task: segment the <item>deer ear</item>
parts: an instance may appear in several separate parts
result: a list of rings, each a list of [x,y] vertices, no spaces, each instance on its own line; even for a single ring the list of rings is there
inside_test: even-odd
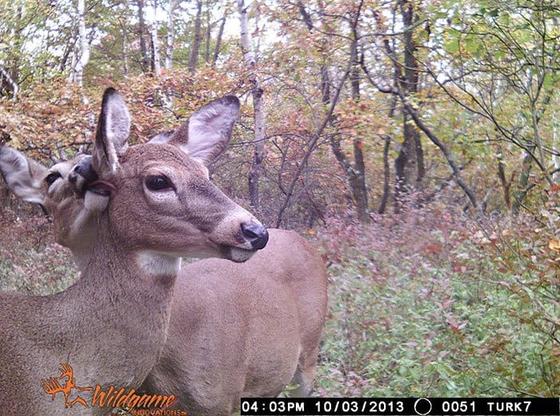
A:
[[[163,141],[178,146],[192,157],[200,160],[206,167],[225,150],[231,138],[233,126],[239,117],[240,104],[238,98],[234,96],[225,96],[206,105],[194,113],[187,122],[180,127],[168,138],[163,138],[153,141],[158,142]]]
[[[125,103],[121,95],[114,88],[108,88],[104,93],[102,102],[102,106],[98,121],[94,147],[93,152],[93,167],[98,173],[105,172],[115,173],[120,166],[118,158],[125,152],[128,146],[128,139],[130,132],[130,127],[131,121],[129,112]]]
[[[3,176],[8,187],[16,196],[28,202],[42,204],[45,196],[44,189],[42,183],[48,171],[46,167],[28,158],[20,152],[5,145],[0,145],[0,174]]]

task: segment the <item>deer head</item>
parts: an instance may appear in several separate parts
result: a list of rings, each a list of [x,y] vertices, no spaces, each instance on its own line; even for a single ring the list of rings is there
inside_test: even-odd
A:
[[[54,216],[56,240],[76,252],[90,244],[95,234],[98,216],[103,212],[107,215],[113,232],[127,249],[141,253],[138,261],[148,264],[165,252],[177,256],[220,256],[236,261],[245,261],[257,250],[264,247],[268,239],[266,229],[249,213],[234,203],[209,181],[207,166],[226,147],[239,112],[239,103],[236,97],[224,97],[205,106],[192,115],[189,121],[163,140],[155,140],[147,144],[128,147],[130,116],[122,97],[113,89],[108,89],[104,95],[92,157],[81,155],[71,161],[59,163],[48,169],[26,158],[20,153],[6,146],[0,147],[0,168],[10,189],[25,200],[41,204]]]
[[[91,176],[94,172],[89,167],[91,163],[91,156],[80,154],[71,160],[58,163],[48,168],[40,163],[28,158],[22,153],[6,145],[0,145],[0,173],[3,177],[8,187],[15,195],[24,200],[42,206],[45,212],[53,214],[56,241],[62,245],[72,248],[76,254],[91,247],[95,233],[92,210],[85,209],[83,196],[86,180],[94,180]],[[94,206],[96,201],[100,205],[95,211],[101,210],[107,204],[108,199],[92,194],[88,196],[90,206]],[[79,189],[80,195],[75,194]]]

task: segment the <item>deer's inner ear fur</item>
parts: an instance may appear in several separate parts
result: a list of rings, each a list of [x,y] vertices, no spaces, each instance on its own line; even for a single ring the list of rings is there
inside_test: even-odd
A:
[[[4,179],[9,189],[18,197],[28,202],[40,204],[43,204],[46,189],[43,185],[43,181],[48,172],[47,168],[39,163],[27,158],[23,153],[4,145],[0,147],[0,172]]]
[[[166,142],[178,146],[190,156],[200,160],[206,167],[223,152],[227,146],[231,138],[234,123],[238,120],[240,105],[239,100],[234,96],[225,96],[206,105],[194,113],[187,122],[180,127],[169,137],[157,136],[153,140],[156,142]]]
[[[125,152],[128,146],[128,139],[130,132],[130,127],[131,121],[129,112],[125,103],[121,95],[114,88],[108,88],[103,95],[102,107],[99,117],[93,153],[93,168],[99,173],[106,172],[111,173],[115,173],[119,167],[119,156]]]

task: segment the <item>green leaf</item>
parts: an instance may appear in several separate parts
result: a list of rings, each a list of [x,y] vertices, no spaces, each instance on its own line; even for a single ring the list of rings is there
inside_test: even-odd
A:
[[[447,52],[451,54],[455,54],[459,52],[460,51],[460,47],[459,36],[456,34],[449,34],[449,35],[444,43],[444,48]]]
[[[481,45],[480,39],[478,37],[472,36],[467,36],[464,43],[466,51],[475,56],[480,49]]]

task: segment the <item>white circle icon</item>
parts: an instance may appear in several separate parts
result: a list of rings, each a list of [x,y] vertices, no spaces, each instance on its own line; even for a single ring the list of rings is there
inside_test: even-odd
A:
[[[425,398],[420,398],[415,401],[414,406],[414,411],[415,411],[417,415],[424,416],[428,415],[432,410],[432,404],[430,400]]]

